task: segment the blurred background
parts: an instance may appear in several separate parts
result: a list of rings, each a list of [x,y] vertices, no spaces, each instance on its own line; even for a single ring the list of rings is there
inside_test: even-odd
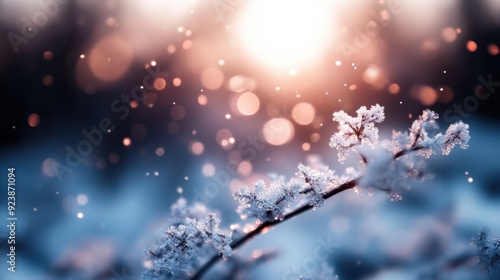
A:
[[[264,177],[271,172],[293,177],[299,162],[305,163],[308,155],[320,155],[325,163],[340,173],[357,160],[340,166],[335,151],[328,147],[329,136],[336,132],[331,113],[342,109],[352,115],[359,106],[384,105],[387,119],[380,127],[382,135],[388,136],[393,129],[406,130],[425,107],[440,113],[442,128],[459,119],[471,125],[470,149],[453,151],[449,157],[438,156],[429,161],[429,170],[435,178],[413,187],[400,202],[390,202],[383,193],[364,197],[349,191],[325,203],[324,207],[286,223],[257,238],[236,253],[247,258],[257,249],[276,250],[277,256],[243,275],[241,279],[282,279],[283,273],[297,265],[313,276],[316,269],[305,261],[312,256],[319,239],[332,239],[339,244],[326,260],[341,279],[417,279],[424,274],[457,279],[492,279],[468,256],[473,248],[468,241],[484,226],[490,227],[492,235],[500,236],[499,138],[500,42],[500,1],[490,0],[472,1],[306,0],[145,0],[141,1],[93,0],[0,0],[0,75],[1,109],[0,166],[7,181],[7,167],[16,167],[16,273],[7,272],[7,227],[0,229],[1,279],[138,279],[144,265],[143,252],[160,236],[173,202],[180,197],[201,201],[221,214],[224,227],[239,221],[230,190]],[[7,187],[0,192],[2,205],[7,205]],[[7,206],[2,207],[0,218],[7,224]]]

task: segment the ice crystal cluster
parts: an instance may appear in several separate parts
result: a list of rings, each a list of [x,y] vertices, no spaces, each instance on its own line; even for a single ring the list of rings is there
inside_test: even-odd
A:
[[[499,273],[500,269],[500,239],[491,237],[489,235],[489,231],[485,228],[480,231],[478,237],[472,241],[476,245],[477,251],[477,255],[479,263],[482,267],[491,274]]]
[[[146,251],[147,256],[151,259],[153,263],[150,269],[143,274],[144,279],[182,278],[188,272],[192,273],[199,265],[199,259],[205,255],[210,255],[215,252],[226,257],[231,255],[232,250],[230,245],[232,241],[232,232],[228,230],[221,230],[219,227],[220,221],[214,213],[209,212],[202,204],[188,205],[185,199],[181,198],[171,207],[171,212],[170,225],[166,228],[162,237],[153,249]]]
[[[356,111],[356,117],[350,116],[344,111],[335,112],[332,120],[338,123],[338,131],[330,139],[330,147],[337,149],[339,162],[345,163],[351,151],[359,160],[359,166],[346,168],[344,172],[338,175],[316,157],[311,157],[307,165],[299,164],[296,176],[288,180],[281,176],[274,176],[268,180],[258,180],[250,186],[242,186],[233,193],[233,197],[239,204],[237,211],[242,219],[254,221],[253,227],[273,225],[287,219],[287,214],[292,214],[305,207],[314,209],[323,205],[324,201],[338,192],[354,188],[371,192],[382,189],[392,199],[401,199],[403,190],[409,187],[410,179],[421,180],[425,177],[423,160],[434,154],[440,153],[447,155],[453,147],[458,146],[465,149],[470,138],[467,124],[460,121],[450,125],[445,133],[438,132],[437,113],[426,109],[413,123],[407,132],[393,132],[391,140],[379,141],[379,131],[376,124],[385,120],[384,108],[378,104],[369,108],[364,106]],[[233,231],[219,229],[220,220],[201,205],[188,206],[185,200],[181,199],[172,206],[172,218],[161,239],[155,247],[147,252],[153,263],[151,268],[143,275],[145,279],[179,278],[191,276],[211,255],[219,254],[225,257],[230,255],[234,245],[242,242],[232,242]],[[482,248],[486,248],[486,241],[481,241]],[[491,251],[481,249],[487,254],[491,255]],[[233,225],[232,230],[241,227]],[[498,268],[498,254],[495,263]],[[481,261],[486,264],[486,258]],[[496,246],[498,253],[498,240]]]
[[[338,122],[339,126],[338,127],[339,131],[330,138],[330,147],[338,149],[338,159],[342,164],[346,159],[347,155],[352,148],[358,145],[367,144],[373,147],[378,141],[378,128],[375,127],[375,123],[380,123],[385,120],[384,107],[377,104],[369,109],[363,106],[356,111],[357,115],[356,117],[352,117],[343,111],[338,111],[333,114],[333,121]]]

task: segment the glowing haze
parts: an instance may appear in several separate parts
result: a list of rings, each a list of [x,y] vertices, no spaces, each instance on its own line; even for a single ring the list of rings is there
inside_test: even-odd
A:
[[[332,20],[333,8],[332,1],[323,0],[319,1],[296,0],[292,1],[278,0],[274,1],[264,0],[255,0],[248,3],[236,19],[234,32],[239,43],[252,55],[261,62],[273,68],[299,66],[314,63],[323,55],[331,42],[333,26]]]

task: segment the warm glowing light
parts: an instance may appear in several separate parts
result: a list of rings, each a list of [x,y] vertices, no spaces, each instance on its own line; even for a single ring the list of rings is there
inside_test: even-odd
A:
[[[173,45],[168,45],[167,47],[167,51],[170,55],[171,54],[175,53],[176,49],[177,48]]]
[[[43,58],[48,61],[49,59],[50,61],[53,57],[53,53],[50,51],[45,51],[43,55]]]
[[[255,87],[255,83],[256,84],[254,80],[240,75],[236,75],[231,78],[228,83],[228,86],[231,91],[236,92],[252,91]]]
[[[262,131],[264,138],[269,144],[277,146],[285,144],[293,139],[294,133],[294,128],[292,123],[288,120],[284,118],[273,118],[264,124]]]
[[[190,40],[185,40],[182,45],[183,47],[183,49],[187,50],[191,48],[193,44],[194,43]]]
[[[175,87],[179,87],[182,83],[181,79],[179,78],[174,78],[173,80],[173,84]]]
[[[253,93],[249,92],[245,92],[238,97],[236,105],[238,111],[243,115],[244,115],[248,116],[253,115],[259,110],[260,104],[259,98]]]
[[[320,134],[318,133],[315,133],[311,134],[310,138],[312,142],[318,142],[320,139]]]
[[[332,18],[332,2],[327,0],[314,1],[300,0],[293,1],[279,0],[272,1],[264,0],[249,1],[235,25],[235,35],[247,50],[264,63],[273,66],[290,68],[292,66],[316,61],[329,46],[333,24],[330,19]]]
[[[449,27],[445,28],[444,28],[441,33],[443,40],[449,43],[450,43],[456,40],[457,36],[457,32],[456,29]]]
[[[110,26],[111,27],[118,27],[119,25],[116,19],[112,17],[110,17],[106,19],[106,25]]]
[[[156,90],[162,90],[166,87],[166,83],[165,79],[164,79],[160,77],[159,77],[154,80],[154,84],[153,85]]]
[[[209,67],[204,70],[201,75],[201,82],[204,87],[208,89],[213,90],[217,89],[221,87],[224,81],[224,74],[218,68],[214,67]]]
[[[123,145],[127,147],[131,145],[131,143],[132,143],[130,138],[129,137],[125,137],[123,140]]]
[[[231,120],[231,115],[230,114],[226,114],[225,117],[225,118],[229,120],[230,118]]]
[[[255,259],[260,258],[262,255],[262,251],[260,250],[256,250],[252,252],[252,257]]]
[[[234,137],[231,131],[227,129],[220,129],[216,134],[216,140],[224,150],[231,150],[233,147],[234,141]],[[230,140],[233,139],[232,141]]]
[[[364,81],[368,84],[374,84],[378,79],[380,75],[380,71],[379,67],[373,64],[370,64],[365,71],[364,70],[363,77]]]
[[[497,45],[493,44],[489,44],[488,47],[488,51],[491,55],[495,56],[499,54],[500,52],[499,47]]]
[[[312,146],[308,143],[303,143],[302,145],[302,149],[305,151],[309,151],[311,147]]]
[[[468,41],[466,45],[467,50],[471,52],[475,52],[477,49],[477,44],[473,41]]]
[[[342,64],[343,63],[339,60],[338,59],[335,63],[336,66],[341,66]]]
[[[106,81],[114,81],[120,78],[128,71],[133,59],[133,54],[131,48],[125,40],[115,34],[102,39],[95,44],[90,53],[89,60],[89,67],[94,75],[101,80]]]
[[[391,83],[388,87],[388,91],[392,94],[398,94],[400,90],[400,89],[399,85],[395,83]]]
[[[307,103],[298,103],[293,107],[292,112],[292,117],[295,122],[301,125],[308,125],[312,123],[314,119],[315,115],[315,109],[311,104]]]
[[[28,118],[28,122],[29,126],[34,127],[38,126],[40,122],[40,118],[38,114],[34,113],[32,114],[30,114]]]
[[[251,162],[245,160],[245,161],[240,162],[238,166],[238,172],[243,176],[247,176],[251,174],[253,168]]]
[[[207,96],[206,96],[202,94],[203,95],[199,95],[197,101],[198,99],[198,103],[203,106],[207,104],[208,103],[208,99]]]
[[[194,141],[196,142],[192,142],[191,147],[191,152],[196,155],[201,155],[204,151],[204,147],[203,143],[202,143],[198,141]]]
[[[428,106],[432,105],[437,101],[438,97],[437,91],[433,88],[429,86],[424,86],[418,85],[420,86],[414,86],[411,91],[410,94],[413,98],[420,100],[420,102],[424,105]]]

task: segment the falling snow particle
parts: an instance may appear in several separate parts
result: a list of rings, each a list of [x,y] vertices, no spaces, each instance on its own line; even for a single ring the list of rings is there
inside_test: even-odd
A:
[[[178,187],[177,190],[177,191],[179,194],[183,193],[183,188],[182,187]]]
[[[473,182],[473,178],[471,177],[469,177],[468,180],[469,183],[472,183]]]
[[[155,171],[154,174],[154,176],[159,176],[159,172],[157,171]]]

